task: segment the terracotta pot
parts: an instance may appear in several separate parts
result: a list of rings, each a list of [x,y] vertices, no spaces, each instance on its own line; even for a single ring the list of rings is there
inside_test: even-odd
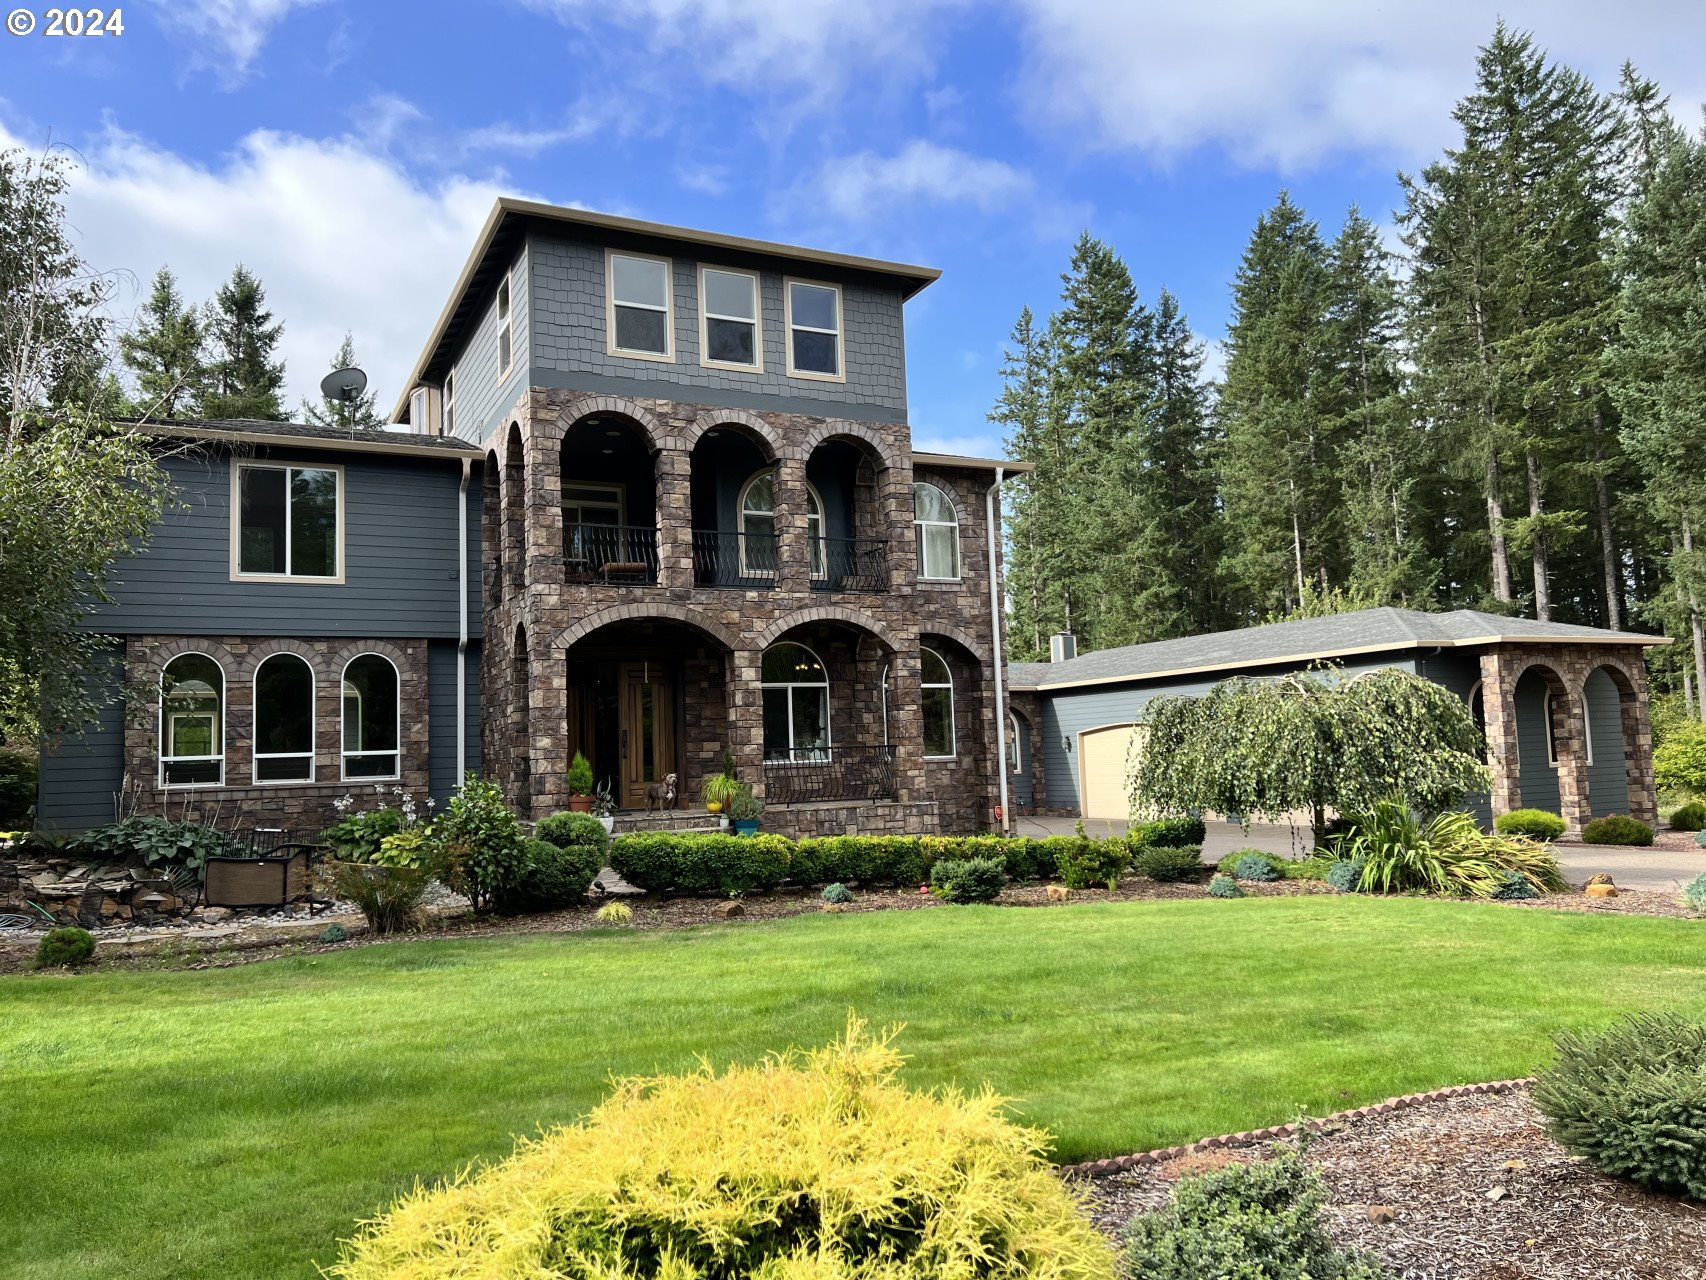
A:
[[[594,805],[594,797],[590,795],[570,796],[568,802],[569,811],[579,813],[590,813]]]

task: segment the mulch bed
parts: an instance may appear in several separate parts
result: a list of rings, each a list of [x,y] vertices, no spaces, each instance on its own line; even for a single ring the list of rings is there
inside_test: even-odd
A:
[[[1309,1141],[1308,1159],[1320,1167],[1331,1198],[1326,1214],[1330,1231],[1340,1245],[1375,1252],[1401,1280],[1698,1280],[1706,1279],[1706,1205],[1649,1193],[1600,1173],[1548,1139],[1524,1088],[1500,1094],[1452,1097],[1340,1122]],[[1082,1182],[1098,1225],[1116,1239],[1130,1217],[1164,1205],[1177,1178],[1259,1155],[1262,1149],[1196,1153]]]

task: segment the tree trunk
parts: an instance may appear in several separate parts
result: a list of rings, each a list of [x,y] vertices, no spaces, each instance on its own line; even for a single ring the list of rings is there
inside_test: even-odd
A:
[[[1702,617],[1698,594],[1693,581],[1693,540],[1691,521],[1685,516],[1682,521],[1683,547],[1686,558],[1686,585],[1694,658],[1696,684],[1701,693],[1702,699],[1706,701],[1706,632],[1703,628]]]
[[[1596,408],[1593,414],[1594,440],[1592,460],[1595,464],[1595,496],[1603,565],[1606,608],[1606,626],[1612,630],[1622,630],[1622,604],[1620,595],[1616,545],[1612,523],[1609,490],[1603,468],[1604,457],[1600,434],[1603,430],[1603,414]]]
[[[1482,412],[1488,434],[1486,469],[1486,501],[1491,538],[1492,582],[1495,599],[1508,604],[1513,596],[1501,491],[1502,480],[1499,463],[1497,442],[1492,437],[1494,415],[1492,403],[1483,396]],[[1478,356],[1484,378],[1490,378],[1490,367],[1482,306],[1478,296],[1473,304]]]
[[[1294,544],[1294,553],[1296,580],[1298,591],[1298,600],[1300,607],[1306,594],[1301,532],[1297,509],[1296,490],[1295,481],[1288,481],[1291,494],[1291,510]]]
[[[1551,609],[1549,586],[1548,551],[1543,527],[1538,520],[1544,510],[1538,459],[1530,450],[1526,455],[1526,467],[1530,517],[1535,519],[1532,548],[1536,616],[1539,621],[1549,621]]]

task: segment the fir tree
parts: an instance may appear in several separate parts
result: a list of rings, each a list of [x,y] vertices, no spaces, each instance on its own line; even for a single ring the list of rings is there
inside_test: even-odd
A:
[[[311,425],[342,430],[384,427],[384,422],[376,408],[376,393],[369,390],[352,402],[334,401],[323,398],[318,402],[304,400],[303,407],[304,420]],[[331,371],[357,367],[352,334],[346,333],[329,366]]]
[[[1054,509],[1067,452],[1055,437],[1048,403],[1049,363],[1045,334],[1039,333],[1029,306],[1022,309],[1004,353],[1002,369],[1003,391],[987,418],[1004,427],[1007,456],[1032,464],[1034,471],[1015,475],[1005,520],[1008,549],[1005,566],[1011,652],[1015,661],[1038,661],[1047,654],[1047,637],[1062,625],[1049,584],[1050,567],[1058,557],[1057,544],[1061,531],[1059,515]]]
[[[205,328],[213,350],[207,383],[197,401],[198,415],[207,419],[286,420],[280,395],[286,378],[283,360],[272,360],[283,327],[265,307],[265,289],[253,274],[239,263],[207,309]]]
[[[196,310],[185,303],[178,289],[176,278],[164,265],[156,272],[148,299],[139,314],[135,333],[120,334],[119,345],[123,361],[136,377],[138,411],[146,417],[174,418],[197,399],[206,377],[203,355],[204,334]]]

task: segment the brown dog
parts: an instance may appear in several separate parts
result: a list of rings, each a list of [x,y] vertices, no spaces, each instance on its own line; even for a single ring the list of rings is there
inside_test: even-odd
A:
[[[672,807],[676,798],[677,775],[673,772],[666,775],[662,781],[650,783],[645,790],[646,809],[650,813],[654,808],[667,809]]]

